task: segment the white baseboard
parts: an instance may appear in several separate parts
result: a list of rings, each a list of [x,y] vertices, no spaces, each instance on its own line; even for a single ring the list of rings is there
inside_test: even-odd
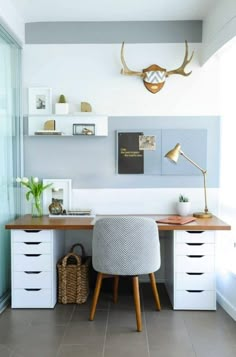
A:
[[[236,307],[231,304],[224,296],[217,291],[217,301],[226,312],[232,317],[235,322],[236,320]]]

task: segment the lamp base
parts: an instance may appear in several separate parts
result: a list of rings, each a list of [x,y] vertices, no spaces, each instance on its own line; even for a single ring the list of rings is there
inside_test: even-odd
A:
[[[193,213],[193,216],[197,218],[211,218],[212,216],[213,215],[209,212],[195,212],[197,213]]]

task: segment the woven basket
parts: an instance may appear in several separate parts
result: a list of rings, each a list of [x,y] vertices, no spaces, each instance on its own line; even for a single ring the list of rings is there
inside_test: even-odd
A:
[[[79,243],[73,245],[69,253],[60,259],[57,264],[58,278],[58,302],[64,304],[73,303],[80,304],[85,303],[89,294],[89,270],[91,259],[86,257],[84,247]],[[81,248],[81,256],[75,253],[74,252],[74,248],[78,246]]]

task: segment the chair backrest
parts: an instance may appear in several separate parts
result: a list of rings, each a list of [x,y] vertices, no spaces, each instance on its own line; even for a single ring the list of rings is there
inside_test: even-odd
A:
[[[95,224],[93,233],[92,248],[92,262],[95,270],[102,273],[117,275],[132,275],[149,274],[159,269],[161,264],[160,253],[160,247],[158,229],[156,222],[153,219],[149,218],[133,216],[120,216],[118,217],[108,217],[99,219]]]

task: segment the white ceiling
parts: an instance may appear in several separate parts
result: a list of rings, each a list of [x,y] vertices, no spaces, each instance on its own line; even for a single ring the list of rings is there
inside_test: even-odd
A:
[[[11,1],[25,22],[58,21],[147,21],[190,20],[202,20],[218,0],[11,0]]]

